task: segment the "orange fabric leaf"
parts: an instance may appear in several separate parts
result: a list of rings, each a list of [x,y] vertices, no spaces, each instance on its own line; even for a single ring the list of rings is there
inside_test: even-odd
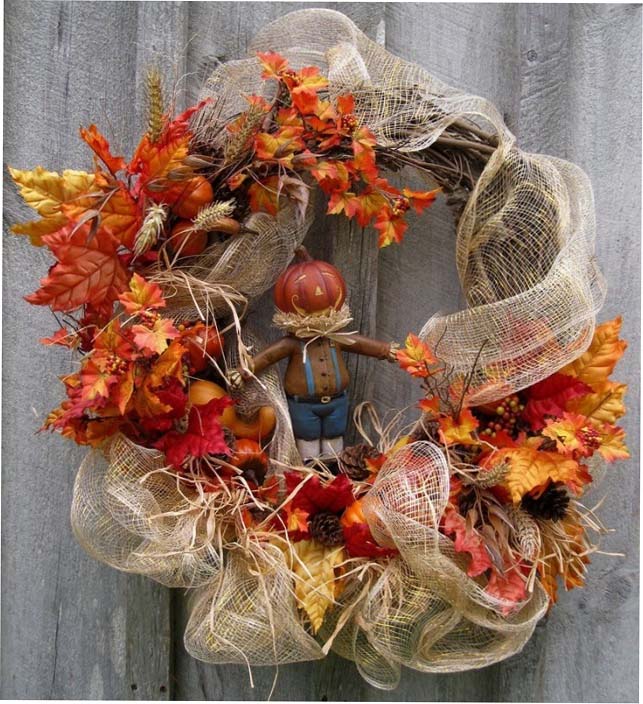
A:
[[[113,174],[126,168],[126,163],[122,156],[114,156],[111,154],[109,142],[98,130],[95,124],[91,124],[87,129],[80,127],[80,136],[89,146],[108,169]]]
[[[467,552],[471,557],[467,573],[471,577],[476,577],[483,573],[493,565],[482,536],[474,529],[467,526],[466,519],[451,506],[447,506],[443,516],[442,529],[447,536],[454,536],[454,547],[457,552]]]
[[[622,318],[619,316],[600,325],[596,329],[590,346],[586,352],[561,370],[561,373],[573,376],[593,387],[599,386],[607,381],[627,347],[627,343],[619,337],[622,322]]]
[[[422,378],[430,377],[430,372],[429,367],[437,362],[428,346],[416,335],[410,332],[406,339],[404,348],[396,351],[396,356],[399,366],[412,376]]]
[[[555,441],[558,453],[566,456],[587,457],[591,456],[598,446],[599,438],[597,431],[589,424],[587,418],[583,416],[565,412],[561,418],[547,420],[545,428],[541,431],[542,435]]]
[[[278,211],[278,199],[279,177],[275,175],[267,178],[260,182],[254,182],[248,189],[248,193],[250,205],[252,212],[266,212],[272,215],[276,215]]]
[[[179,333],[172,323],[170,319],[158,317],[154,322],[151,328],[146,325],[139,324],[132,326],[135,344],[141,349],[154,354],[160,354],[168,348],[168,341],[177,337]]]
[[[383,213],[377,220],[374,226],[379,232],[378,245],[381,249],[393,243],[400,243],[403,239],[404,234],[408,228],[408,225],[404,219],[399,217],[391,217],[389,212],[383,211]]]
[[[600,444],[598,450],[599,454],[609,463],[617,460],[630,458],[630,454],[625,444],[625,432],[622,428],[611,425],[604,425],[600,431]]]
[[[578,492],[579,484],[586,483],[582,468],[577,461],[562,456],[556,452],[539,451],[534,448],[525,446],[514,448],[504,448],[495,453],[491,459],[493,466],[505,460],[509,466],[509,470],[502,483],[509,491],[514,504],[518,504],[524,495],[549,481],[565,483]]]
[[[288,60],[276,52],[257,52],[262,68],[263,66],[262,78],[275,78],[279,79],[280,75],[288,66]]]
[[[166,304],[162,290],[158,284],[148,281],[138,273],[134,273],[129,283],[129,290],[119,296],[119,300],[128,314],[133,315],[137,315],[142,311],[163,308]]]
[[[408,198],[411,204],[417,213],[420,214],[435,201],[436,197],[443,190],[440,188],[428,191],[414,191],[405,187],[402,192],[405,197]]]
[[[128,275],[117,255],[118,241],[108,232],[100,227],[91,238],[88,225],[84,225],[73,231],[73,226],[67,226],[57,233],[45,236],[42,241],[49,246],[58,261],[50,270],[48,275],[41,280],[41,289],[26,297],[27,302],[37,305],[48,305],[55,311],[73,311],[85,303],[97,307],[114,300],[127,287]]]
[[[455,444],[462,444],[467,445],[474,444],[478,444],[478,440],[473,435],[480,424],[469,409],[463,409],[456,420],[451,416],[440,417],[438,421],[440,430],[439,430],[441,441],[448,445]]]
[[[586,416],[587,418],[597,422],[614,424],[616,420],[625,414],[626,410],[623,399],[627,389],[627,385],[608,381],[603,384],[593,393],[588,393],[580,397],[572,399],[567,403],[566,408],[571,412]]]

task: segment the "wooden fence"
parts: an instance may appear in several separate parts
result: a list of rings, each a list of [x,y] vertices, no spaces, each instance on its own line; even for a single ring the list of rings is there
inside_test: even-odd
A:
[[[641,7],[636,5],[592,5],[369,3],[42,2],[7,0],[5,7],[5,162],[26,169],[42,164],[52,169],[89,167],[89,154],[77,137],[78,126],[96,120],[127,154],[139,132],[143,69],[153,61],[181,76],[189,100],[215,62],[242,57],[253,34],[270,20],[300,7],[322,6],[340,10],[391,51],[421,65],[446,82],[491,99],[499,108],[524,149],[572,159],[588,172],[595,190],[598,224],[597,255],[611,287],[601,319],[624,312],[624,334],[631,344],[617,376],[630,384],[628,428],[633,460],[612,468],[599,494],[610,491],[601,514],[617,531],[605,541],[605,550],[626,553],[624,558],[596,556],[586,588],[563,596],[522,654],[496,666],[465,674],[432,676],[407,671],[398,691],[383,694],[362,682],[352,664],[337,658],[280,668],[274,699],[314,700],[637,701],[638,646],[638,408],[641,128]],[[58,403],[62,390],[55,376],[70,369],[66,354],[38,346],[37,339],[55,323],[48,312],[28,306],[21,297],[32,290],[48,265],[46,255],[22,239],[4,237],[2,553],[2,698],[266,699],[273,681],[274,669],[255,669],[252,689],[244,667],[212,667],[189,658],[181,642],[186,616],[183,596],[138,577],[121,574],[88,558],[75,543],[68,523],[74,473],[84,452],[62,439],[34,434],[47,411]],[[399,340],[422,323],[430,312],[455,310],[461,302],[453,256],[454,225],[447,209],[438,205],[407,237],[403,247],[392,247],[378,255],[373,238],[332,221],[318,222],[308,241],[314,252],[342,265],[352,289],[352,307],[363,332]],[[353,368],[355,399],[372,398],[383,408],[411,403],[418,390],[384,368],[375,380],[372,365],[360,359]],[[5,184],[5,214],[8,220],[20,213],[13,189]]]

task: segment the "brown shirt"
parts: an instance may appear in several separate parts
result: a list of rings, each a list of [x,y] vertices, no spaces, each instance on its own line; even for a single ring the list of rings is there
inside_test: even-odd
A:
[[[284,387],[287,394],[299,396],[303,398],[316,398],[338,394],[346,388],[349,382],[349,375],[343,358],[342,350],[386,360],[389,356],[391,347],[389,343],[357,335],[351,335],[354,344],[339,343],[323,337],[309,343],[306,349],[308,364],[308,376],[303,357],[304,347],[307,341],[288,335],[269,346],[253,358],[254,372],[257,376],[269,366],[287,357],[289,358],[284,381]]]

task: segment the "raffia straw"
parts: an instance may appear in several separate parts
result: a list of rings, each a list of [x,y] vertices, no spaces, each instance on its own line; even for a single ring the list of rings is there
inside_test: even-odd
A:
[[[344,345],[353,345],[355,341],[351,336],[357,334],[357,331],[341,332],[353,319],[348,306],[345,302],[339,310],[331,309],[322,315],[310,314],[288,313],[278,310],[274,313],[273,320],[274,326],[298,338],[307,340],[303,353],[304,361],[306,360],[308,346],[320,338],[326,338]]]

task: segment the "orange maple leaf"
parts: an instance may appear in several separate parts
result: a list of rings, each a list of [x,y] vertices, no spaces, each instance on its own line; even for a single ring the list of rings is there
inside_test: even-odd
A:
[[[110,389],[110,400],[118,409],[121,415],[125,415],[134,391],[135,374],[133,364],[129,364],[125,372],[119,376],[116,382]]]
[[[378,244],[380,248],[386,247],[395,242],[400,243],[408,227],[408,225],[404,219],[399,217],[391,217],[390,212],[385,209],[378,218],[374,226],[379,232]]]
[[[259,182],[254,182],[248,189],[249,202],[252,212],[266,212],[272,215],[276,215],[278,211],[278,200],[279,176],[275,175],[266,178]]]
[[[149,187],[155,182],[161,181],[167,176],[169,172],[182,166],[184,160],[188,153],[191,136],[189,133],[179,135],[168,141],[152,143],[148,135],[144,135],[138,146],[133,158],[128,168],[131,173],[138,173],[141,177],[141,186],[152,195],[156,192]]]
[[[514,504],[518,504],[524,495],[549,481],[556,482],[563,482],[578,493],[579,485],[586,483],[586,478],[581,465],[573,459],[564,457],[556,452],[541,451],[531,447],[522,446],[515,448],[504,448],[499,450],[490,457],[491,466],[495,466],[501,462],[507,462],[509,466],[508,472],[502,483],[508,489]]]
[[[256,155],[259,159],[269,162],[276,162],[289,167],[292,165],[294,154],[298,151],[304,149],[305,145],[301,137],[302,129],[295,127],[284,127],[274,134],[263,132],[256,135],[254,141],[254,147]]]
[[[166,304],[162,291],[158,284],[148,281],[138,273],[134,273],[129,283],[129,290],[118,297],[126,312],[132,315],[138,315],[141,311],[163,308]]]
[[[402,192],[405,197],[409,199],[410,203],[417,213],[420,214],[435,201],[436,197],[443,190],[440,188],[428,191],[414,191],[405,187]]]
[[[317,95],[318,91],[328,86],[328,81],[324,76],[320,75],[318,67],[310,66],[303,68],[294,75],[290,75],[289,72],[282,72],[281,77],[289,89],[293,105],[303,114],[307,114],[314,113],[317,105],[318,99]]]
[[[274,78],[279,79],[283,71],[285,71],[288,67],[288,60],[276,52],[257,52],[257,55],[263,68],[262,78]]]
[[[422,399],[418,404],[418,407],[425,413],[429,414],[433,416],[438,414],[440,410],[440,399],[436,396],[432,396],[434,397]]]
[[[397,351],[396,354],[397,361],[401,368],[414,377],[425,378],[430,376],[430,367],[436,363],[437,361],[428,346],[416,334],[410,333],[406,339],[404,348]]]
[[[630,454],[625,444],[625,431],[620,427],[608,424],[604,424],[599,431],[600,437],[600,444],[598,450],[599,454],[609,463],[621,459],[628,459]]]
[[[47,244],[58,261],[50,270],[48,276],[42,279],[40,290],[24,298],[30,303],[37,305],[48,305],[55,311],[72,311],[87,303],[96,307],[115,300],[119,294],[127,287],[128,275],[117,255],[118,241],[107,231],[100,227],[90,238],[89,225],[79,226],[68,225],[57,232],[43,237],[43,242]]]
[[[440,438],[445,445],[458,444],[469,445],[478,444],[478,439],[473,436],[479,425],[478,421],[469,409],[463,409],[456,420],[451,416],[440,417],[438,421]]]
[[[380,192],[372,189],[368,189],[357,195],[353,196],[347,203],[345,210],[348,217],[351,218],[355,217],[358,223],[362,227],[366,227],[374,218],[379,216],[383,209],[387,207],[388,202],[385,196]]]
[[[144,418],[162,415],[171,411],[173,406],[162,402],[155,392],[171,379],[177,379],[181,385],[185,385],[185,379],[183,365],[183,356],[187,351],[178,341],[174,340],[153,365],[151,369],[144,377],[134,397],[134,406],[137,413]]]
[[[110,371],[107,365],[107,360],[98,353],[86,359],[80,372],[80,379],[82,383],[81,392],[81,398],[86,401],[94,401],[99,398],[108,398],[110,387],[117,381],[117,377]]]
[[[122,156],[113,156],[111,152],[109,143],[105,137],[100,133],[95,125],[91,124],[87,129],[80,127],[80,136],[86,142],[96,155],[105,165],[112,175],[121,170],[126,169],[126,163]]]
[[[350,184],[350,176],[347,168],[344,163],[338,161],[328,160],[323,160],[316,163],[314,167],[309,171],[319,184],[321,189],[328,195],[335,191],[343,192],[347,190]]]
[[[621,317],[620,316],[601,324],[596,329],[590,347],[578,358],[562,369],[560,373],[575,377],[591,386],[597,391],[599,387],[607,381],[627,347],[627,343],[619,337],[622,321]]]
[[[171,340],[179,336],[179,332],[174,326],[170,319],[158,317],[153,323],[151,327],[142,324],[132,325],[132,331],[134,334],[134,342],[140,349],[155,354],[160,354],[168,348],[168,340]]]
[[[562,417],[554,419],[546,418],[546,427],[541,431],[542,435],[555,441],[558,452],[565,456],[590,457],[599,446],[599,434],[588,422],[586,416],[565,412]]]

